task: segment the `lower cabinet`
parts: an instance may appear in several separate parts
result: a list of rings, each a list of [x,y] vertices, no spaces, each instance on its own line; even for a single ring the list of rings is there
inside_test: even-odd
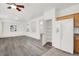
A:
[[[73,27],[73,19],[69,19],[65,20],[57,21],[56,31],[55,36],[54,34],[55,39],[53,39],[53,46],[64,51],[68,52],[73,54],[74,48],[73,50],[74,46],[74,41],[73,36],[74,38],[73,34],[74,30],[73,32],[74,25]]]
[[[79,53],[79,36],[75,36],[74,45],[74,51],[75,53]]]

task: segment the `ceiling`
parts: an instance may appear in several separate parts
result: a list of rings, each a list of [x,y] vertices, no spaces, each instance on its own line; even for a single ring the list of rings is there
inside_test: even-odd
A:
[[[20,12],[19,11],[12,9],[9,10],[5,7],[9,6],[6,4],[0,3],[0,17],[4,17],[7,18],[7,17],[11,19],[19,20],[20,21],[27,21],[32,19],[35,18],[42,16],[44,12],[53,8],[55,8],[59,10],[66,8],[73,5],[76,5],[78,3],[19,3],[22,4],[26,7]],[[18,3],[17,2],[17,4],[18,4]]]

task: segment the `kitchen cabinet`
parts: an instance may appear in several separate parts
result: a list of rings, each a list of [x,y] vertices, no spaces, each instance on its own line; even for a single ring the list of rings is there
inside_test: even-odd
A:
[[[74,20],[75,24],[74,24],[77,29],[79,26],[79,14],[75,14],[74,16]]]
[[[75,34],[74,39],[74,51],[75,53],[79,53],[79,13],[78,13],[74,15],[74,25],[75,31],[74,36]]]
[[[77,35],[75,35],[74,47],[74,51],[75,53],[79,53],[79,36]]]

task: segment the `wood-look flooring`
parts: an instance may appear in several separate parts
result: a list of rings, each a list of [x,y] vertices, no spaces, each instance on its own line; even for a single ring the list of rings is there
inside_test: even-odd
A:
[[[42,47],[41,42],[41,41],[31,38],[23,36],[21,37],[16,37],[8,38],[4,38],[0,39],[0,56],[39,56],[43,54],[51,48],[49,47]]]
[[[5,38],[1,38],[0,41],[0,56],[79,56],[79,54],[70,54],[55,48],[48,45],[47,45],[43,47],[40,40],[37,40],[29,37],[23,36],[19,36],[21,37],[17,37]]]

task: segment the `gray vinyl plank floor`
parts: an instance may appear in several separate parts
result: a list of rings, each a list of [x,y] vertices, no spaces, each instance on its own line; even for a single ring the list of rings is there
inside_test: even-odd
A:
[[[74,54],[76,53],[72,54],[71,54],[67,52],[60,50],[54,47],[51,48],[51,49],[41,56],[79,56],[79,54]]]
[[[41,42],[41,41],[31,38],[23,36],[21,37],[17,37],[5,38],[1,38],[0,41],[0,55],[3,56],[39,56],[43,54],[51,48],[46,47],[42,47]]]
[[[60,50],[53,47],[45,46],[43,47],[40,40],[35,39],[28,37],[24,36],[20,36],[18,37],[5,38],[1,38],[0,41],[0,56],[79,56],[79,54],[73,54],[73,55]]]

